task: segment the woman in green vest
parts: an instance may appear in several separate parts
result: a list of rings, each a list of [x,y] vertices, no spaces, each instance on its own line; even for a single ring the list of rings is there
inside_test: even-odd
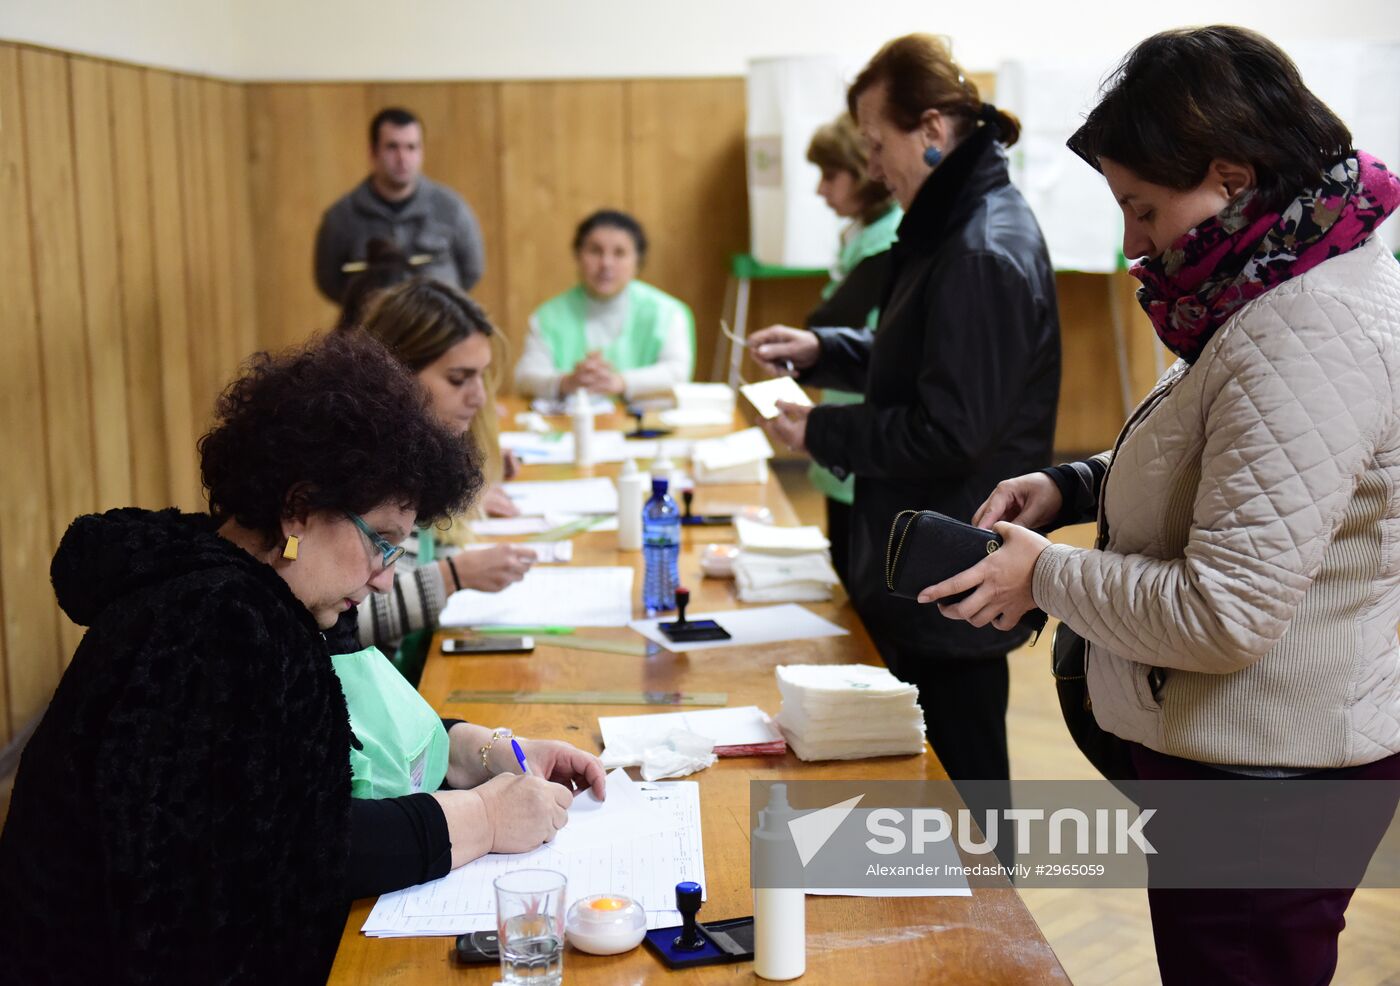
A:
[[[515,369],[515,387],[523,394],[551,398],[562,398],[578,390],[629,399],[668,392],[673,384],[689,380],[693,376],[695,345],[694,318],[687,304],[636,278],[647,252],[647,238],[638,220],[621,211],[603,210],[588,216],[578,227],[572,244],[580,283],[540,305],[531,316],[523,353]]]
[[[817,130],[810,142],[806,158],[822,170],[817,192],[837,215],[851,221],[841,234],[839,252],[818,306],[805,320],[805,327],[865,327],[873,331],[878,321],[878,306],[889,272],[890,249],[904,213],[883,184],[868,179],[867,156],[855,122],[847,112],[835,120]],[[848,475],[840,479],[814,461],[809,468],[809,480],[826,496],[828,533],[834,567],[844,583],[848,574],[849,511],[853,498],[854,477]],[[861,394],[826,388],[821,401],[825,404],[860,404]]]

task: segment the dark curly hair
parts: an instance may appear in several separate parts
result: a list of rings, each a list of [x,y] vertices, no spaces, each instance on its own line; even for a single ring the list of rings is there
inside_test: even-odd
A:
[[[415,377],[372,337],[358,332],[332,334],[281,354],[258,353],[249,360],[242,375],[222,393],[216,405],[215,424],[199,441],[202,480],[208,494],[210,512],[219,523],[229,518],[275,541],[283,518],[308,511],[347,510],[361,514],[390,502],[415,510],[420,527],[461,512],[478,492],[483,476],[471,445],[438,424]]]

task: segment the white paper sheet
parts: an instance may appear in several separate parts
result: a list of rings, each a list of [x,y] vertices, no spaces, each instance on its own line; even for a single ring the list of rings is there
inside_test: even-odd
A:
[[[633,781],[624,770],[618,769],[607,774],[607,798],[600,802],[589,790],[577,795],[568,811],[569,820],[550,845],[558,853],[568,854],[608,845],[619,840],[644,838],[677,828],[679,824],[675,817],[661,811],[644,796],[638,783]]]
[[[673,428],[696,427],[717,427],[730,424],[733,419],[733,409],[712,408],[702,406],[675,408],[660,412],[658,416],[663,425]]]
[[[677,729],[685,730],[713,740],[716,746],[743,746],[782,741],[782,734],[764,711],[756,706],[639,715],[599,717],[598,721],[605,748],[620,743],[643,748],[655,740],[661,740]]]
[[[514,625],[535,625],[542,624],[599,627],[628,625],[632,614],[633,569],[628,567],[535,567],[518,582],[497,593],[487,593],[469,589],[454,593],[448,599],[440,615],[441,626]]]
[[[658,458],[663,454],[672,460],[690,459],[693,445],[693,440],[668,437],[659,439],[650,439],[628,440],[625,444],[626,457],[641,462]]]
[[[615,840],[605,845],[564,853],[548,845],[525,854],[490,854],[435,881],[379,897],[361,931],[371,937],[445,936],[495,928],[495,906],[492,880],[514,869],[545,868],[566,874],[568,900],[601,893],[623,894],[636,899],[647,913],[649,929],[680,924],[680,915],[674,908],[676,882],[691,880],[706,886],[698,787],[696,781],[637,783],[638,793],[667,819],[671,829],[657,834]]]
[[[674,621],[675,615],[667,615],[659,619],[633,620],[629,625],[643,636],[672,651],[680,652],[771,643],[788,640],[832,637],[846,635],[850,632],[797,604],[787,604],[764,607],[704,613],[687,613],[689,620],[713,619],[732,635],[730,640],[679,643],[671,641],[657,627],[658,623]]]
[[[739,390],[763,418],[772,419],[778,416],[776,404],[778,400],[803,406],[812,406],[812,401],[794,378],[783,376],[741,386]]]
[[[566,563],[571,561],[573,556],[573,545],[571,541],[565,540],[558,541],[542,541],[526,542],[518,545],[533,552],[538,563]],[[495,547],[495,543],[474,543],[464,546],[463,550],[470,551],[485,550]],[[544,521],[544,517],[538,520]]]
[[[798,554],[827,550],[830,546],[830,542],[818,527],[809,525],[785,527],[759,523],[737,516],[734,523],[737,540],[743,550],[780,554]]]
[[[715,409],[725,409],[732,415],[736,400],[734,390],[724,383],[714,382],[684,382],[672,384],[672,391],[678,408],[692,408],[705,407]]]
[[[508,518],[484,518],[471,521],[470,528],[475,535],[488,537],[506,537],[528,535],[542,533],[551,527],[545,517],[510,517]]]
[[[551,432],[544,434],[535,434],[528,432],[505,432],[500,435],[501,447],[512,450],[525,465],[569,464],[574,461],[575,449],[574,435],[568,432]],[[624,432],[617,430],[602,430],[594,432],[592,449],[594,463],[622,462],[628,454]]]
[[[568,397],[555,398],[537,397],[531,402],[531,409],[537,413],[547,415],[567,415],[570,410]],[[589,405],[591,411],[596,414],[604,414],[611,413],[617,410],[617,405],[611,398],[600,394],[590,394]]]
[[[554,481],[512,482],[503,484],[503,489],[523,515],[548,515],[553,513],[596,514],[617,513],[618,499],[616,486],[611,479],[603,477]]]

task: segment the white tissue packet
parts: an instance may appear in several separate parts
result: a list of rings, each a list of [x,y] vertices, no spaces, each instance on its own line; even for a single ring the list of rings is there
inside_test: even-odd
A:
[[[715,740],[684,730],[673,730],[663,738],[646,737],[644,746],[625,741],[616,741],[608,745],[600,757],[605,769],[611,770],[617,767],[640,766],[643,778],[649,781],[670,777],[681,777],[709,767],[718,759],[713,752]]]

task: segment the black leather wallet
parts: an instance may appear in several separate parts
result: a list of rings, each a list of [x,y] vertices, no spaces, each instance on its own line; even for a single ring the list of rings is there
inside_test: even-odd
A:
[[[1002,538],[993,532],[970,525],[934,511],[906,510],[897,515],[891,529],[887,548],[886,569],[887,588],[894,596],[915,600],[923,589],[941,582],[973,566],[1002,546]],[[1037,640],[1048,618],[1043,611],[1036,609],[1026,612],[1017,626],[1033,631]],[[973,589],[938,600],[942,606],[966,599]]]
[[[935,511],[906,510],[897,515],[891,528],[887,551],[886,568],[887,589],[897,597],[915,599],[923,589],[943,581],[971,567],[1001,547],[1002,539],[995,533],[961,522]],[[941,600],[943,604],[956,603],[970,594],[970,590]]]

